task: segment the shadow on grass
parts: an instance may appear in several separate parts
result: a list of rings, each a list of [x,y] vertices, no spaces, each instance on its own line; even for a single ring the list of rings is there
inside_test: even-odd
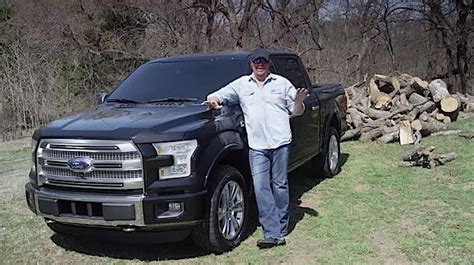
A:
[[[50,238],[55,244],[67,250],[93,256],[106,257],[129,260],[151,261],[168,260],[176,260],[199,257],[212,254],[202,250],[194,245],[192,240],[188,238],[183,241],[179,242],[155,244],[132,244],[126,243],[89,240],[59,234],[55,234]],[[293,231],[298,223],[302,220],[305,214],[313,216],[319,216],[317,210],[307,207],[301,206],[301,198],[303,194],[323,182],[326,178],[322,178],[320,172],[313,172],[312,168],[310,163],[306,163],[294,171],[289,175],[291,214],[289,233]],[[251,236],[255,231],[257,227],[257,210],[254,202],[250,204],[250,215],[247,232],[243,236],[243,241]],[[341,154],[340,162],[342,167],[349,158],[349,154]]]
[[[316,217],[319,213],[316,210],[309,207],[305,207],[301,206],[301,198],[303,194],[312,189],[318,185],[327,179],[321,176],[321,172],[314,172],[312,166],[310,162],[304,164],[294,171],[289,175],[290,197],[290,201],[291,207],[290,212],[290,218],[289,233],[291,233],[295,228],[298,222],[302,220],[305,214]],[[349,154],[343,152],[340,156],[340,164],[342,168],[349,158]]]

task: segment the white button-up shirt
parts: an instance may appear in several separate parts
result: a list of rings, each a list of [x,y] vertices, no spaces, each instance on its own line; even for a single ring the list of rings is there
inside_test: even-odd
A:
[[[292,113],[295,104],[294,99],[296,94],[296,90],[289,80],[281,76],[274,74],[269,74],[263,83],[263,87],[259,87],[253,74],[240,77],[207,97],[216,96],[222,104],[234,104],[239,103],[244,115],[246,129],[248,137],[248,143],[250,148],[259,150],[266,149],[274,149],[291,142],[292,137],[289,119]]]

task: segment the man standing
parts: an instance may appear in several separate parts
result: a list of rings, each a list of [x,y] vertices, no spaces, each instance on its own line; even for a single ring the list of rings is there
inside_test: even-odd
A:
[[[251,55],[251,65],[253,73],[247,76],[242,76],[214,93],[207,96],[207,103],[209,108],[220,108],[220,104],[240,103],[244,115],[249,147],[249,158],[259,215],[259,221],[263,228],[264,238],[257,242],[258,248],[266,248],[286,244],[284,236],[288,233],[289,219],[289,192],[287,171],[291,140],[290,117],[300,115],[304,112],[304,100],[307,96],[307,91],[303,88],[297,89],[284,77],[270,73],[270,60],[268,51],[264,49],[255,49]]]

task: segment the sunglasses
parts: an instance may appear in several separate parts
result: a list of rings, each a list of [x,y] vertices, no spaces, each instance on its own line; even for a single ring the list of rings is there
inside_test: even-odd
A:
[[[263,58],[257,58],[251,61],[255,64],[265,64],[269,63],[269,61]]]

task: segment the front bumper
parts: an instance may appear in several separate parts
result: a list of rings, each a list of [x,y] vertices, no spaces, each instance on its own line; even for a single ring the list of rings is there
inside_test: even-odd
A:
[[[187,193],[163,196],[126,195],[57,190],[43,187],[39,189],[28,183],[25,187],[27,200],[29,208],[38,215],[43,217],[52,222],[57,222],[65,224],[85,226],[134,230],[163,229],[169,230],[192,226],[197,224],[203,220],[206,191],[194,193]],[[166,208],[170,205],[181,205],[172,209]]]

